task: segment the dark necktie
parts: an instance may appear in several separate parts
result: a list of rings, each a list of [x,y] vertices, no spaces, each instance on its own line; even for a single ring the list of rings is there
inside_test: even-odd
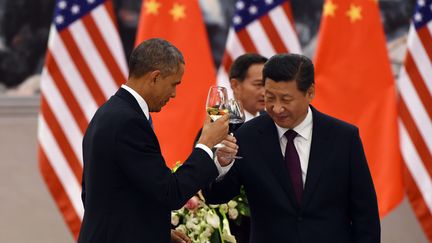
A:
[[[294,139],[298,133],[293,130],[288,130],[284,135],[286,136],[287,140],[286,148],[285,153],[285,161],[290,177],[291,181],[295,194],[298,203],[300,203],[301,197],[303,190],[302,174],[300,160],[296,149],[294,145]]]
[[[152,128],[153,129],[154,129],[151,115],[149,113],[149,117],[148,121]]]

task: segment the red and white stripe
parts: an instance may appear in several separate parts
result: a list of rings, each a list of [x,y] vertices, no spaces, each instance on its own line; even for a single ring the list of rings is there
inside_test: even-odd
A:
[[[81,200],[81,180],[83,166],[82,157],[82,138],[88,124],[99,106],[105,102],[127,78],[127,67],[121,42],[114,19],[112,6],[110,0],[92,10],[89,14],[76,21],[66,28],[59,32],[53,25],[51,29],[45,66],[43,71],[41,85],[41,112],[39,118],[38,138],[39,146],[39,161],[42,174],[56,202],[73,234],[77,238],[84,210]]]
[[[399,92],[399,113],[400,141],[401,151],[406,167],[406,181],[407,193],[416,214],[428,238],[432,241],[432,21],[428,25],[416,31],[412,25],[408,37],[408,48],[404,67],[401,68],[398,84]]]
[[[291,9],[289,2],[285,2],[271,10],[265,15],[249,24],[243,29],[237,32],[232,27],[229,31],[224,55],[221,66],[218,71],[217,80],[217,84],[226,87],[229,91],[231,97],[231,92],[228,74],[232,62],[239,56],[246,53],[256,53],[268,57],[278,53],[301,53],[301,47],[297,37]]]

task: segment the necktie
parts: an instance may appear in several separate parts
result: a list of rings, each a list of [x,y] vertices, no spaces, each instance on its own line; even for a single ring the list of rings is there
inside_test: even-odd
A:
[[[303,190],[302,174],[300,160],[296,149],[294,145],[294,139],[298,133],[293,130],[288,130],[284,135],[286,136],[287,140],[286,148],[285,153],[285,161],[290,177],[297,201],[299,204]]]
[[[149,113],[149,117],[148,121],[150,125],[152,128],[153,129],[154,129],[151,115]]]

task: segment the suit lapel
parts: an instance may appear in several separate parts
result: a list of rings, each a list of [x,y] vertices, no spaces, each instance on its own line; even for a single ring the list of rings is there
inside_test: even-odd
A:
[[[122,88],[118,88],[120,89],[115,93],[115,97],[116,96],[127,102],[129,105],[130,103],[131,108],[141,115],[148,121],[148,119],[145,115],[138,103],[138,102],[133,95],[126,90]],[[160,150],[160,146],[156,135],[154,132],[154,131],[149,122],[145,122],[144,125],[145,127],[151,131],[151,134],[153,134],[153,138],[156,142],[156,144],[159,150]]]
[[[261,148],[265,148],[263,151],[264,155],[263,158],[267,158],[265,162],[271,169],[279,182],[289,196],[291,202],[294,207],[298,207],[292,187],[289,179],[289,175],[285,164],[283,156],[281,152],[279,138],[278,134],[277,129],[272,119],[266,114],[261,115],[264,119],[263,124],[258,130],[261,134],[260,144],[261,142]]]
[[[325,123],[325,116],[319,112],[311,106],[313,117],[312,144],[311,145],[310,154],[307,173],[306,180],[301,202],[302,208],[304,208],[310,200],[312,196],[313,192],[316,188],[322,171],[325,166],[326,158],[331,150],[331,145],[330,136],[332,127]]]

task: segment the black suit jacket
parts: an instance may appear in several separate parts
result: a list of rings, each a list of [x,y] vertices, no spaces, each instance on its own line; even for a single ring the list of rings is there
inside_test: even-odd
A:
[[[209,203],[220,203],[225,202],[239,193],[240,186],[244,185],[251,211],[251,233],[250,242],[257,243],[277,242],[308,243],[323,243],[356,242],[373,243],[380,242],[380,226],[376,196],[373,184],[357,128],[351,125],[323,114],[311,107],[313,116],[312,142],[305,186],[300,205],[296,201],[281,151],[279,141],[277,129],[272,119],[266,114],[258,117],[243,125],[236,134],[239,147],[239,153],[244,159],[237,160],[229,172],[222,180],[212,183],[204,192]]]
[[[90,123],[83,140],[83,152],[84,166],[82,199],[84,204],[85,211],[78,242],[104,243],[113,242],[126,243],[142,242],[159,243],[170,242],[170,211],[179,208],[202,187],[214,180],[219,173],[212,159],[201,149],[194,149],[190,156],[175,174],[167,167],[161,153],[157,138],[147,119],[132,95],[124,89],[119,89],[117,93],[113,96],[102,106],[98,110]]]

